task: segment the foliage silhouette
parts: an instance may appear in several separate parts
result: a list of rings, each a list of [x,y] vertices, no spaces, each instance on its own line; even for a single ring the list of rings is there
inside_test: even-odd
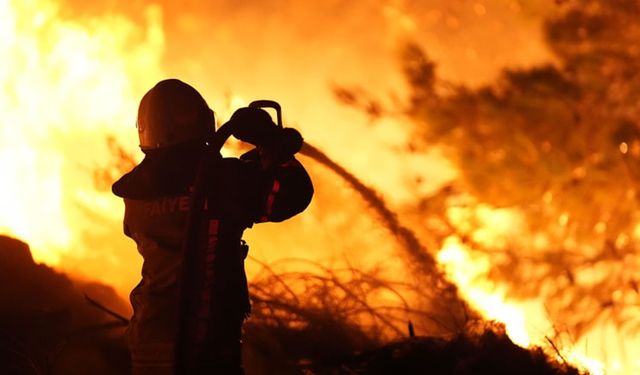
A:
[[[437,66],[417,44],[408,45],[400,56],[411,93],[403,106],[403,118],[415,136],[409,146],[413,150],[440,148],[460,173],[455,181],[432,196],[422,197],[416,205],[408,210],[428,224],[421,230],[438,247],[449,236],[456,235],[475,252],[489,258],[491,265],[489,277],[508,286],[511,297],[544,299],[551,319],[577,338],[598,321],[609,320],[624,330],[637,333],[640,328],[637,307],[640,296],[640,279],[635,271],[640,263],[640,201],[640,70],[639,28],[640,4],[632,1],[589,0],[584,2],[565,2],[544,25],[546,41],[556,60],[544,66],[504,71],[496,81],[477,88],[446,82],[437,76]],[[473,235],[483,224],[477,213],[483,206],[511,213],[514,218],[511,234],[500,243],[479,242]],[[455,205],[469,213],[462,224],[451,219],[450,210]],[[339,92],[338,98],[350,98],[350,103],[361,103],[358,92]]]

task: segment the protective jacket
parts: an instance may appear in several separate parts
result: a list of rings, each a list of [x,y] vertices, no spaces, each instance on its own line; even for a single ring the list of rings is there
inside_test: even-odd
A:
[[[125,199],[124,233],[135,241],[143,258],[142,279],[130,295],[134,312],[128,331],[134,374],[173,374],[177,350],[185,350],[189,365],[189,373],[240,373],[240,332],[242,323],[250,310],[244,264],[247,248],[241,238],[244,230],[255,223],[285,220],[303,211],[310,202],[313,190],[310,178],[302,165],[294,157],[266,170],[261,166],[256,150],[237,158],[221,158],[202,147],[160,149],[148,152],[143,161],[113,185],[113,193]],[[201,213],[192,224],[194,238],[189,248],[185,248],[188,223],[195,208]],[[192,207],[194,184],[202,184],[203,199],[194,203],[200,207]]]

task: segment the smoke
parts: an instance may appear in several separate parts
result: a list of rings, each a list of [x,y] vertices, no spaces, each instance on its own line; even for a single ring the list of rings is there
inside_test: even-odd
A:
[[[521,1],[494,0],[477,2],[370,0],[347,3],[335,0],[311,3],[293,0],[245,1],[241,3],[223,0],[209,1],[156,1],[155,11],[161,20],[163,42],[161,54],[162,74],[181,78],[200,90],[223,121],[228,115],[230,97],[239,98],[246,104],[254,99],[267,98],[278,100],[282,104],[286,122],[302,129],[306,139],[328,151],[382,192],[389,194],[393,203],[412,200],[405,183],[425,174],[436,184],[451,173],[438,155],[417,155],[405,149],[409,135],[396,120],[383,120],[375,123],[336,102],[331,91],[331,84],[363,86],[393,107],[406,92],[404,78],[398,68],[397,55],[404,42],[410,40],[420,44],[440,66],[439,76],[450,81],[480,84],[494,78],[504,66],[527,67],[550,58],[539,31],[541,10]],[[144,2],[115,0],[87,3],[74,0],[67,0],[62,7],[67,17],[89,21],[103,14],[124,14],[135,22],[143,18],[150,8]],[[433,185],[425,184],[422,189],[433,189]]]
[[[18,56],[1,83],[15,92],[3,105],[3,123],[30,130],[17,136],[13,130],[4,137],[3,150],[37,139],[38,143],[28,144],[35,161],[15,170],[46,170],[46,188],[40,171],[27,180],[15,180],[8,197],[27,191],[25,202],[38,198],[35,212],[49,219],[39,226],[55,227],[61,255],[44,254],[49,234],[36,231],[16,233],[35,245],[34,254],[76,275],[97,277],[115,287],[123,295],[137,282],[140,260],[132,243],[121,234],[122,203],[92,185],[93,170],[109,162],[110,155],[102,140],[112,136],[136,157],[135,106],[146,89],[159,80],[173,75],[198,87],[223,122],[236,107],[257,98],[276,99],[283,105],[286,124],[299,128],[309,142],[322,148],[344,167],[385,197],[382,205],[362,188],[363,196],[376,210],[411,259],[436,279],[424,281],[426,285],[442,281],[428,252],[408,229],[395,220],[391,209],[413,201],[415,193],[433,190],[453,176],[451,169],[436,152],[414,152],[408,149],[409,135],[399,118],[372,120],[336,102],[331,87],[336,84],[366,87],[392,108],[407,91],[395,56],[405,40],[418,40],[443,67],[442,75],[449,80],[481,82],[492,78],[503,65],[532,64],[547,57],[537,33],[538,18],[527,18],[525,9],[504,0],[485,1],[480,9],[475,3],[432,0],[419,2],[371,0],[347,3],[335,0],[312,3],[292,0],[246,1],[163,1],[153,2],[116,0],[87,2],[72,0],[54,2],[44,0],[31,6],[13,5],[18,23],[4,22],[20,43],[0,44],[7,56]],[[349,254],[352,262],[368,249],[368,257],[382,260],[395,246],[376,220],[360,213],[361,203],[349,203],[350,195],[334,181],[335,177],[314,176],[319,194],[307,213],[278,227],[257,228],[251,252],[262,251],[262,259],[278,259],[289,251],[316,259],[329,254]],[[24,215],[24,227],[36,228],[34,216]],[[15,165],[15,154],[9,153],[1,167]],[[41,208],[59,199],[64,203],[43,213]],[[21,206],[12,217],[25,211]]]
[[[402,119],[385,119],[374,121],[337,103],[331,89],[333,84],[364,87],[397,112],[402,112],[396,99],[406,94],[405,80],[398,66],[398,54],[405,41],[414,41],[424,47],[440,67],[439,75],[449,81],[480,84],[494,78],[504,66],[529,66],[549,58],[539,31],[539,18],[530,16],[519,3],[500,0],[477,2],[456,2],[433,0],[416,2],[371,0],[345,3],[336,0],[313,3],[292,0],[254,1],[241,3],[222,1],[181,3],[168,1],[161,3],[165,30],[166,48],[163,62],[167,74],[182,77],[203,91],[214,109],[224,106],[226,93],[232,93],[248,102],[254,99],[267,98],[278,100],[284,108],[285,122],[301,129],[306,139],[335,156],[343,164],[385,195],[392,205],[414,200],[406,182],[422,177],[426,181],[418,188],[428,190],[452,175],[449,167],[436,152],[414,153],[405,147],[411,140]],[[484,13],[479,15],[475,5],[483,3]]]

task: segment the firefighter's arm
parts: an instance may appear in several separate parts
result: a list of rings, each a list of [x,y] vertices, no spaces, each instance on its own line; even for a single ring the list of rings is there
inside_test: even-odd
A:
[[[266,222],[280,222],[290,218],[305,210],[311,201],[314,191],[311,179],[302,164],[292,155],[288,158],[282,159],[266,168],[264,159],[265,151],[261,151],[257,148],[242,155],[241,159],[254,165],[261,165],[259,169],[257,186],[259,187],[257,203],[257,212],[254,219],[255,223]]]
[[[272,121],[270,117],[264,110],[248,107],[237,110],[229,121],[233,129],[232,134],[237,138],[257,147],[240,157],[243,160],[260,164],[260,173],[259,212],[254,222],[279,222],[287,219],[303,211],[310,203],[313,193],[313,187],[310,177],[300,162],[295,158],[295,154],[301,149],[303,142],[301,134],[295,129],[278,127]]]
[[[293,158],[281,164],[274,166],[272,169],[265,172],[267,176],[266,183],[266,187],[261,212],[256,222],[280,222],[290,218],[305,210],[310,203],[313,195],[313,186],[310,178],[303,166],[297,159]]]

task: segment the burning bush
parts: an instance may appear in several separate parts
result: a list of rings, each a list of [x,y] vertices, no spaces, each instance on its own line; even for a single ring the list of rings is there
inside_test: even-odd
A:
[[[566,364],[559,364],[552,361],[538,348],[527,350],[513,344],[506,334],[502,324],[483,321],[472,324],[465,332],[450,339],[434,338],[415,338],[398,341],[377,349],[364,352],[328,366],[314,368],[314,374],[323,375],[352,373],[363,374],[423,374],[446,375],[510,374],[531,375],[578,375],[579,371]]]
[[[445,248],[452,238],[463,246],[470,263],[486,264],[481,273],[482,280],[505,288],[507,297],[515,301],[539,300],[558,337],[570,337],[571,345],[589,342],[591,356],[601,358],[604,367],[622,365],[627,372],[637,367],[628,360],[637,345],[640,322],[637,312],[640,294],[637,266],[640,262],[640,224],[638,191],[640,180],[640,75],[637,68],[640,54],[635,42],[640,36],[637,20],[640,15],[638,2],[591,0],[582,2],[564,2],[543,25],[547,46],[555,55],[554,63],[522,69],[506,69],[497,80],[479,87],[472,87],[442,80],[437,72],[437,66],[417,43],[407,46],[401,58],[410,93],[403,107],[402,121],[412,130],[413,138],[407,148],[414,150],[439,149],[456,167],[459,176],[438,192],[423,197],[405,211],[413,215],[424,236],[438,248]],[[362,103],[371,101],[368,93],[339,89],[335,95],[345,103],[362,109]],[[599,331],[615,332],[617,347],[604,343],[608,340]],[[378,103],[379,113],[391,113]]]
[[[411,319],[420,320],[428,319],[434,312],[414,310],[402,296],[408,294],[414,287],[384,280],[371,273],[363,272],[352,268],[329,269],[316,264],[310,264],[306,261],[286,261],[270,266],[264,265],[263,271],[257,275],[252,284],[253,314],[246,327],[250,369],[256,373],[298,373],[302,371],[315,374],[440,374],[444,375],[499,374],[531,374],[578,375],[579,371],[567,364],[552,359],[540,348],[525,349],[512,343],[506,334],[502,324],[471,318],[463,328],[438,337],[414,337]],[[394,295],[388,305],[380,305],[380,294]]]

